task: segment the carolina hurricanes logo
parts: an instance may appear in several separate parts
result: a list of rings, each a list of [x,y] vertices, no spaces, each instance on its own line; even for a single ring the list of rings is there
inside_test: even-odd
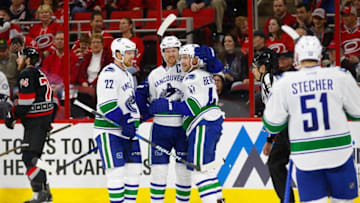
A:
[[[272,49],[274,51],[278,54],[282,53],[287,51],[287,50],[284,44],[282,43],[273,43],[275,44],[271,44],[268,48]]]
[[[36,42],[37,41],[39,49],[45,48],[51,46],[53,44],[54,40],[54,35],[50,33],[46,33],[46,34],[41,35],[35,38]]]
[[[355,38],[353,39],[347,40],[343,42],[344,49],[344,53],[345,55],[355,53],[359,51],[360,51],[360,40],[359,38]]]

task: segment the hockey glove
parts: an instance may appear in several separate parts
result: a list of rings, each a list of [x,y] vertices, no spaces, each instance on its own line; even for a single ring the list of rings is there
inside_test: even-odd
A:
[[[223,68],[223,66],[222,64],[216,57],[215,51],[210,47],[206,46],[202,45],[204,46],[196,47],[195,50],[195,55],[199,57],[201,59],[206,63],[206,68],[207,72],[212,73],[216,73],[220,72]]]
[[[129,113],[123,116],[125,117],[122,120],[121,126],[122,128],[122,135],[129,137],[130,140],[134,138],[136,134],[136,129],[134,121],[131,120],[131,117]]]
[[[204,46],[196,47],[195,50],[195,56],[197,56],[205,62],[205,63],[210,64],[214,63],[216,59],[216,55],[214,50],[211,48],[207,46],[203,45]]]
[[[164,113],[168,113],[170,111],[169,106],[169,101],[166,99],[162,98],[154,100],[150,105],[149,110],[150,115],[151,114]]]
[[[8,111],[5,118],[5,123],[6,127],[10,129],[14,129],[14,126],[16,122],[16,118],[15,118],[13,110],[9,111]]]

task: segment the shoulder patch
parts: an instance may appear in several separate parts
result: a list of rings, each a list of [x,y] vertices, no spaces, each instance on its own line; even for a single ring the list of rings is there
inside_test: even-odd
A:
[[[116,70],[112,67],[107,67],[105,70],[105,72],[114,72]]]
[[[190,74],[186,76],[185,79],[186,80],[191,80],[195,79],[195,74]]]

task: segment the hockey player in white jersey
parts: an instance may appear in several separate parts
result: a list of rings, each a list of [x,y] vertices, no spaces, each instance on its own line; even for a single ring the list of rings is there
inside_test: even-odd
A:
[[[165,64],[158,67],[151,72],[145,82],[137,88],[136,95],[136,101],[144,120],[149,116],[147,110],[147,103],[159,98],[165,98],[172,101],[177,101],[181,99],[183,95],[181,88],[183,79],[185,74],[178,63],[179,51],[181,43],[175,36],[165,36],[161,43],[160,48]],[[155,114],[154,117],[151,135],[151,141],[170,151],[173,147],[179,157],[186,159],[187,153],[187,139],[184,131],[182,127],[182,115],[178,114]],[[169,156],[158,150],[152,148],[150,153],[151,169],[151,181],[150,186],[151,198],[151,202],[163,202],[167,181],[168,168],[169,160]],[[176,187],[176,202],[188,202],[190,197],[191,184],[190,173],[182,163],[177,161],[175,165],[176,177],[175,185]]]
[[[118,38],[113,40],[111,47],[112,55],[115,61],[105,67],[99,75],[97,85],[97,111],[102,113],[108,118],[118,123],[120,127],[114,125],[99,117],[95,117],[94,129],[95,137],[100,153],[103,165],[106,173],[109,196],[111,203],[126,202],[136,202],[136,198],[139,185],[139,179],[141,167],[141,156],[139,142],[136,138],[136,128],[139,123],[140,115],[135,100],[134,84],[132,75],[126,69],[127,66],[131,66],[136,50],[136,44],[125,38]]]
[[[313,36],[302,36],[295,46],[295,59],[300,66],[300,70],[296,72],[286,72],[273,86],[272,92],[266,104],[263,119],[264,125],[270,132],[275,133],[279,132],[288,124],[289,133],[291,157],[296,167],[296,176],[299,190],[300,200],[306,202],[326,203],[328,195],[331,202],[343,203],[350,202],[358,196],[358,187],[352,153],[352,140],[347,119],[360,120],[360,90],[350,73],[343,68],[321,68],[320,64],[322,47],[318,39]]]
[[[184,122],[183,126],[186,131],[189,143],[187,161],[191,162],[200,167],[201,171],[196,171],[189,167],[187,168],[192,171],[192,179],[198,188],[201,200],[205,203],[212,203],[223,202],[221,186],[217,178],[217,168],[215,160],[216,145],[220,138],[222,129],[222,124],[224,120],[224,114],[218,106],[218,96],[216,90],[216,86],[213,77],[209,72],[216,73],[222,70],[223,66],[220,61],[216,59],[214,50],[206,46],[200,47],[194,44],[189,44],[181,47],[180,52],[181,63],[183,70],[187,73],[184,79],[182,88],[184,92],[184,96],[181,101],[173,101],[163,98],[155,100],[150,104],[150,113],[175,113],[184,115]],[[206,63],[205,70],[199,68],[203,65],[203,58]]]
[[[8,81],[4,73],[0,71],[0,119],[4,119],[6,115],[6,113],[10,110],[13,105],[12,101],[10,99],[10,90]]]

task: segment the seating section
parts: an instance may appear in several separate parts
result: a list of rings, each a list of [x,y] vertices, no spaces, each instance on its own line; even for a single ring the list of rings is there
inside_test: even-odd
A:
[[[150,22],[146,22],[144,27],[141,28],[145,29],[157,29],[156,22],[157,21],[148,21]],[[174,15],[178,16],[178,13],[176,9],[172,10],[163,10],[162,13],[162,17],[165,18],[169,15],[172,14],[176,14]],[[147,14],[147,18],[157,18],[157,10],[149,10]],[[176,27],[176,20],[174,23],[169,26],[171,27]]]
[[[143,13],[142,10],[137,10],[139,11],[115,11],[111,13],[111,19],[120,19],[126,17],[132,19],[138,19],[143,17]],[[119,30],[119,22],[112,22],[108,25],[110,26],[105,29],[107,30]],[[135,22],[135,26],[137,27],[141,27],[142,23],[143,22]]]
[[[88,20],[89,22],[89,23],[81,23],[81,31],[87,31],[91,30],[91,28],[90,24],[89,24],[91,19],[91,14],[93,13],[89,12],[79,12],[75,13],[73,21],[74,20]],[[71,30],[74,31],[79,31],[77,25],[74,25]]]
[[[200,11],[195,13],[190,10],[192,9],[184,9],[183,12],[182,17],[193,17],[193,26],[195,29],[207,24],[212,23],[214,22],[215,16],[215,10],[212,8],[203,8],[205,9],[201,9]],[[185,28],[186,26],[186,22],[184,21],[182,21],[178,27]]]

